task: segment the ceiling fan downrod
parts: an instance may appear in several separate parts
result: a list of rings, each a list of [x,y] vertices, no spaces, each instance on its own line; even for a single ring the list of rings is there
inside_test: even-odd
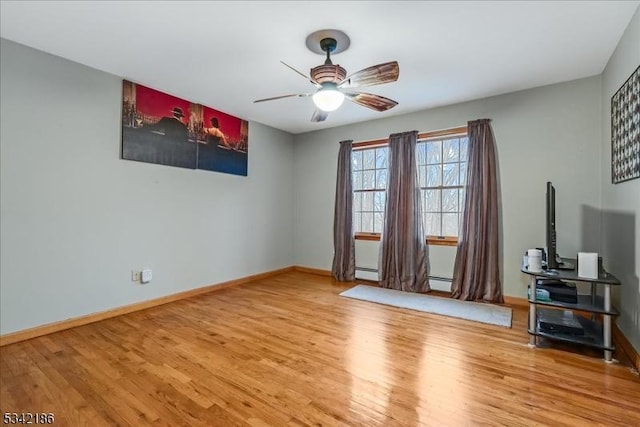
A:
[[[326,52],[326,59],[324,64],[327,65],[333,65],[331,60],[330,58],[330,54],[335,50],[337,46],[337,42],[335,39],[331,38],[325,38],[320,41],[320,46],[323,51]]]

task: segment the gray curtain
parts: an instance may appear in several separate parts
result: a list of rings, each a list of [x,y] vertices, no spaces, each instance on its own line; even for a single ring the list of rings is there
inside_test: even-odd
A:
[[[332,265],[332,274],[335,279],[339,281],[355,281],[355,243],[353,229],[353,201],[352,178],[352,140],[340,141],[340,147],[338,157],[337,177],[336,186],[334,217],[334,257]]]
[[[494,139],[489,118],[468,122],[469,152],[465,202],[462,228],[459,238],[452,283],[452,297],[463,300],[481,300],[491,302],[503,302],[502,289],[499,276],[498,205],[497,177]]]
[[[380,253],[380,287],[413,292],[426,292],[430,290],[428,279],[428,250],[421,220],[421,196],[418,181],[416,154],[417,131],[392,134],[389,140],[389,160],[384,229],[382,233]]]

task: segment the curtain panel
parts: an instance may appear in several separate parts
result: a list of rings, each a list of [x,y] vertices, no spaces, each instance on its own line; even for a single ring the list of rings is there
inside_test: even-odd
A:
[[[353,230],[353,200],[352,177],[352,140],[340,141],[340,146],[338,160],[334,214],[334,256],[332,266],[332,276],[339,281],[355,281],[355,242]]]
[[[454,267],[452,286],[452,297],[463,300],[478,300],[503,303],[502,289],[499,274],[498,201],[496,160],[494,139],[489,118],[468,122],[469,152],[468,168],[466,180],[467,184],[463,217],[462,229],[460,234]]]
[[[385,219],[381,240],[379,268],[380,272],[380,287],[412,292],[426,292],[430,290],[428,279],[428,251],[423,230],[421,215],[421,196],[418,180],[416,153],[417,131],[389,135],[389,158],[388,179],[386,192]]]

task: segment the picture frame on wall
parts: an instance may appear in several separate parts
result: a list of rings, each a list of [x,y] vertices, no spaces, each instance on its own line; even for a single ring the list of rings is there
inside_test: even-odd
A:
[[[173,96],[139,84],[123,80],[122,113],[122,140],[121,155],[122,159],[193,169],[200,169],[244,176],[248,175],[248,122],[220,111]]]
[[[612,183],[616,184],[638,178],[640,177],[640,65],[631,75],[616,93],[611,97],[611,153]]]

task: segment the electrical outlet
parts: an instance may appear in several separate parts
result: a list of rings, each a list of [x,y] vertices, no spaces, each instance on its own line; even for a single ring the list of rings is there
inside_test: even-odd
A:
[[[141,278],[141,283],[146,284],[144,283],[149,283],[152,279],[152,270],[150,269],[145,269],[143,270],[142,270],[140,278]]]

